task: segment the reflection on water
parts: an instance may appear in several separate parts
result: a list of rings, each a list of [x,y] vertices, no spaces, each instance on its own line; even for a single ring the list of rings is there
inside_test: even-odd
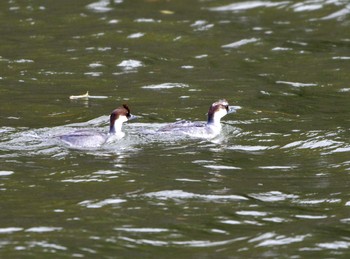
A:
[[[210,257],[214,254],[219,258],[242,257],[348,257],[350,244],[347,230],[350,220],[347,212],[350,204],[348,194],[350,162],[348,156],[349,146],[349,36],[348,32],[350,4],[342,0],[267,1],[190,1],[123,1],[119,0],[39,2],[35,0],[30,2],[6,1],[1,3],[0,54],[0,123],[0,190],[1,194],[0,237],[1,258],[57,256],[62,257],[131,257]],[[140,118],[122,126],[127,136],[97,148],[73,149],[62,144],[56,136],[79,129],[108,132],[108,116],[100,116],[121,103],[128,103]],[[219,98],[226,98],[230,103],[242,107],[239,111],[222,119],[222,133],[213,139],[157,133],[158,129],[169,123],[180,120],[205,121],[208,106]],[[91,98],[70,100],[69,96],[82,94],[88,91]]]

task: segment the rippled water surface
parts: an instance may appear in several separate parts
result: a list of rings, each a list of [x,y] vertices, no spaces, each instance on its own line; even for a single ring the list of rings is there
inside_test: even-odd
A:
[[[350,166],[349,153],[350,101],[350,3],[344,0],[231,1],[225,0],[173,0],[28,1],[6,0],[0,3],[0,190],[0,258],[78,257],[87,258],[142,258],[347,258],[350,254]],[[139,118],[124,125],[125,137],[97,148],[73,149],[61,143],[56,136],[77,129],[108,130],[108,114],[123,103],[127,103]],[[180,119],[205,121],[209,105],[222,97],[240,109],[224,117],[222,134],[213,139],[153,133],[162,126]],[[72,95],[81,95],[88,91],[92,99],[68,99]]]

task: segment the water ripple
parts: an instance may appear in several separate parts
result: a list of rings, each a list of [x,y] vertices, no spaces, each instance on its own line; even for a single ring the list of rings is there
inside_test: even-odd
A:
[[[100,208],[107,205],[113,205],[123,203],[127,201],[125,199],[113,198],[109,198],[101,201],[87,200],[86,200],[79,203],[79,205],[83,206],[87,208]]]
[[[112,10],[113,10],[113,4],[119,4],[123,2],[123,0],[99,0],[101,1],[94,2],[88,5],[87,4],[87,8],[95,12],[104,13],[104,12],[108,12]]]
[[[16,232],[24,230],[22,229],[24,228],[12,227],[7,227],[5,228],[0,228],[0,234],[10,234]]]
[[[243,168],[233,166],[217,165],[204,165],[205,169],[206,168],[217,170],[239,170]]]
[[[176,199],[202,199],[210,201],[231,200],[247,200],[247,198],[242,196],[236,195],[208,195],[198,194],[187,192],[185,192],[181,190],[164,190],[166,191],[153,192],[144,194],[143,196],[151,198],[156,198],[161,200]]]
[[[124,60],[116,66],[123,68],[125,70],[133,70],[135,69],[143,66],[143,63],[142,62],[138,60],[134,60],[130,59],[131,60]]]
[[[151,85],[143,86],[140,88],[149,89],[163,89],[180,88],[185,88],[189,87],[189,85],[181,83],[163,83],[161,84]]]
[[[321,18],[321,20],[325,20],[338,19],[343,19],[348,15],[350,14],[350,6],[349,4],[345,6],[345,7],[338,11],[332,13],[328,15]]]
[[[223,45],[222,44],[222,48],[238,48],[244,45],[257,42],[261,39],[253,38],[249,38],[251,39],[243,39],[229,44]]]
[[[15,172],[11,171],[0,171],[0,177],[3,176],[8,176],[13,174]]]
[[[209,24],[207,21],[203,20],[199,20],[195,21],[192,25],[191,23],[191,27],[195,28],[195,31],[206,31],[212,28],[213,26],[214,28],[214,24]]]
[[[25,230],[25,232],[31,232],[42,233],[56,231],[62,230],[62,228],[60,227],[46,227],[42,226],[40,227],[33,227]]]
[[[317,86],[317,84],[313,83],[304,83],[296,82],[280,81],[276,81],[277,84],[284,84],[289,85],[295,87],[304,87]]]
[[[295,215],[296,218],[303,219],[325,219],[329,217],[326,215]]]
[[[324,6],[323,5],[318,3],[308,3],[308,1],[304,1],[306,2],[303,2],[292,5],[293,10],[296,12],[312,11],[320,9]]]
[[[141,244],[145,244],[155,246],[167,246],[165,247],[173,246],[194,247],[214,247],[227,245],[235,242],[242,241],[247,239],[246,237],[242,237],[238,238],[225,240],[221,241],[199,240],[181,241],[163,241],[148,239],[135,239],[128,237],[119,237],[119,239],[129,242],[135,243],[141,245]]]
[[[324,9],[328,10],[331,5],[339,10],[333,11],[327,15],[320,17],[314,18],[310,18],[309,21],[330,20],[334,19],[339,20],[344,20],[347,15],[350,14],[350,5],[346,1],[334,0],[331,1],[327,0],[306,0],[301,2],[295,3],[292,1],[282,1],[278,2],[264,1],[250,1],[240,2],[222,6],[212,7],[208,8],[208,10],[218,12],[241,12],[250,10],[258,8],[275,8],[287,10],[291,10],[296,13],[315,12]]]
[[[265,146],[257,145],[253,146],[243,145],[233,145],[229,147],[228,148],[228,149],[233,150],[238,150],[250,152],[254,152],[267,150],[272,149],[278,148],[278,146]]]
[[[68,249],[67,247],[60,245],[52,243],[49,243],[45,241],[32,241],[34,242],[29,242],[28,245],[29,248],[40,247],[44,248],[44,251],[49,251],[46,249],[50,249],[51,252],[52,248],[54,250],[62,250],[64,251]]]
[[[298,235],[287,237],[289,236],[282,235],[278,235],[274,233],[268,233],[263,236],[259,236],[262,241],[257,244],[256,247],[263,247],[267,246],[269,247],[271,246],[286,245],[298,242],[301,242],[305,240],[306,238],[312,236],[308,234],[304,235]],[[255,241],[250,241],[253,242]]]
[[[223,6],[217,7],[209,8],[209,10],[214,11],[239,11],[252,9],[262,7],[272,7],[285,6],[290,2],[288,1],[277,2],[263,1],[248,1],[244,2],[240,2]]]
[[[134,39],[143,37],[145,34],[146,33],[139,32],[138,33],[134,33],[127,36],[128,39]]]
[[[349,249],[350,245],[350,242],[348,241],[335,241],[333,242],[318,243],[317,246],[317,247],[324,248],[332,250],[345,249]]]
[[[169,229],[161,228],[138,228],[124,227],[122,228],[114,228],[114,230],[127,232],[140,233],[156,233],[167,232],[171,231]]]
[[[269,192],[253,194],[249,194],[248,196],[264,202],[271,202],[282,201],[288,199],[295,199],[300,197],[298,195],[290,194],[286,194],[279,191],[271,191]]]
[[[323,136],[319,136],[314,138],[306,140],[299,140],[288,144],[282,147],[283,148],[289,148],[308,149],[316,149],[323,148],[331,149],[336,148],[343,144],[342,142],[326,139],[325,140]]]

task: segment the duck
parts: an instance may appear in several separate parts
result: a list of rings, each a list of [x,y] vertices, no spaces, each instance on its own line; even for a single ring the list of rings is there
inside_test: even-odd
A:
[[[218,136],[221,132],[222,128],[221,123],[221,119],[228,114],[236,112],[237,106],[229,106],[227,99],[220,99],[212,104],[209,108],[208,113],[207,122],[194,122],[183,120],[172,123],[162,127],[157,130],[161,133],[166,133],[183,134],[192,136],[197,137],[202,137],[206,138],[207,137],[212,138]]]
[[[136,116],[131,114],[129,106],[127,104],[123,104],[122,106],[117,108],[111,112],[109,119],[109,133],[104,133],[95,131],[87,130],[80,130],[65,134],[59,136],[59,139],[65,144],[71,147],[84,148],[99,147],[107,142],[112,139],[119,139],[124,138],[125,134],[122,130],[123,123],[131,120],[136,118]]]

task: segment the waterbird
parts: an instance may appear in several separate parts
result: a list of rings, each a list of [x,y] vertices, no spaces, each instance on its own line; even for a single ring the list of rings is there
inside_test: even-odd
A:
[[[221,118],[228,114],[235,112],[240,107],[234,106],[229,106],[228,102],[224,98],[213,103],[209,108],[207,121],[206,123],[202,122],[194,122],[183,120],[169,124],[160,128],[157,132],[164,133],[169,133],[184,134],[196,137],[212,138],[220,134],[222,128],[221,123]]]
[[[102,145],[111,140],[119,139],[124,138],[125,134],[122,130],[122,125],[124,122],[137,118],[130,113],[130,109],[127,104],[123,104],[122,106],[115,109],[110,115],[110,124],[108,133],[103,133],[94,131],[86,130],[80,130],[69,133],[64,135],[60,135],[59,139],[66,144],[72,147],[84,148],[89,147],[97,147]]]

